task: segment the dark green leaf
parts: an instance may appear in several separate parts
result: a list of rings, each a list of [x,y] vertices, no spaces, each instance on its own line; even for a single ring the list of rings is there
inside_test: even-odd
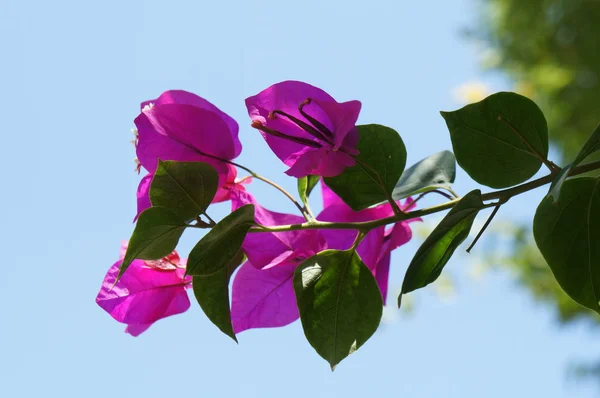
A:
[[[494,188],[504,188],[524,182],[538,171],[542,163],[536,152],[545,159],[548,153],[548,131],[545,117],[537,105],[527,98],[514,93],[502,92],[490,96],[480,102],[468,105],[454,112],[441,112],[449,129],[456,159],[460,166],[477,182]]]
[[[225,267],[213,273],[203,276],[194,276],[192,283],[194,294],[200,306],[209,319],[224,333],[229,336],[237,342],[233,328],[231,318],[229,295],[229,284],[231,276],[235,270],[244,260],[244,255],[241,249],[229,262]]]
[[[133,260],[137,259],[150,260],[155,260],[160,259],[168,255],[175,249],[182,234],[185,229],[186,225],[177,214],[166,208],[160,207],[151,207],[142,212],[139,217],[135,228],[128,244],[127,250],[120,268],[118,278],[122,276]]]
[[[402,199],[415,194],[426,192],[438,189],[449,189],[455,179],[456,169],[456,161],[452,152],[448,151],[442,151],[426,158],[415,164],[403,172],[392,193],[392,199],[397,200]]]
[[[219,178],[215,169],[209,164],[198,162],[191,162],[159,161],[158,166],[151,184],[150,199],[153,206],[159,206],[168,208],[177,214],[184,220],[190,220],[205,212],[215,195],[218,187]]]
[[[315,175],[309,175],[298,179],[297,183],[299,195],[303,203],[308,203],[308,198],[316,185],[319,181],[320,177]]]
[[[226,268],[230,262],[238,253],[249,229],[254,225],[254,205],[249,204],[239,208],[220,221],[197,243],[190,253],[187,264],[186,273],[195,276],[209,276]]]
[[[294,275],[294,287],[304,332],[309,342],[318,353],[331,364],[332,369],[341,361],[365,343],[377,329],[381,319],[383,306],[381,293],[371,272],[360,259],[355,251],[338,251],[328,250],[311,257],[297,268]]]
[[[533,228],[534,235],[537,245],[561,287],[573,300],[586,307],[600,313],[600,180],[592,178],[580,178],[564,181],[561,191],[560,200],[557,204],[549,197],[544,198],[536,211]]]
[[[592,133],[584,145],[576,158],[573,163],[573,165],[578,165],[589,156],[594,153],[600,150],[600,124]]]
[[[465,195],[450,211],[432,232],[417,251],[406,272],[401,293],[398,298],[398,306],[400,307],[402,295],[423,287],[435,281],[441,273],[443,268],[459,245],[467,238],[476,216],[483,205],[480,190],[474,190]]]
[[[372,124],[358,126],[359,138],[357,148],[360,152],[357,158],[357,163],[352,167],[347,168],[343,173],[335,177],[324,178],[325,184],[329,187],[347,204],[354,210],[360,210],[381,202],[386,201],[393,190],[401,175],[406,163],[406,149],[400,136],[394,129],[380,125]]]
[[[552,198],[554,202],[558,201],[563,184],[572,168],[578,165],[584,160],[599,151],[600,151],[600,124],[590,136],[573,162],[573,163],[565,167],[561,171],[556,177],[549,191],[548,196]]]

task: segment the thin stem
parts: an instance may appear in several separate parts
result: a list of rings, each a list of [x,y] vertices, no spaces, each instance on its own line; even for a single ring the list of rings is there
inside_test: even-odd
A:
[[[300,211],[307,221],[308,221],[312,218],[308,216],[311,213],[307,213],[305,208],[288,192],[283,188],[276,183],[266,178],[255,173],[251,173],[253,177],[262,181],[270,185],[278,190],[294,203],[294,204]]]
[[[366,232],[360,230],[356,237],[354,242],[349,250],[356,250],[357,247],[364,238],[366,236]]]
[[[471,244],[467,249],[467,253],[470,253],[471,250],[475,245],[489,225],[496,214],[500,208],[503,202],[499,202],[494,208],[494,209],[486,221],[481,229],[478,233],[474,240]]]
[[[427,195],[432,193],[436,193],[443,196],[449,200],[452,200],[456,198],[457,197],[453,197],[441,191],[436,189],[437,190],[433,190],[422,193],[413,201],[413,204],[417,204],[416,203]]]
[[[308,214],[311,220],[315,220],[315,218],[313,214],[307,199],[307,201],[304,204],[304,211],[305,209],[307,216]]]
[[[209,221],[211,225],[212,226],[216,225],[216,223],[206,212],[202,214],[209,220]]]
[[[509,127],[521,140],[528,148],[532,154],[533,154],[545,164],[552,174],[561,169],[557,165],[550,161],[544,156],[535,148],[533,146],[510,121],[502,116],[498,116],[498,120],[505,122]]]
[[[453,198],[458,198],[460,197],[450,186],[443,188],[445,189],[449,192],[455,197]]]
[[[252,227],[249,232],[255,233],[268,232],[280,232],[301,230],[322,229],[334,229],[355,230],[365,233],[372,229],[382,226],[421,217],[451,209],[461,200],[457,198],[442,204],[410,212],[402,213],[388,217],[371,221],[353,223],[312,221],[300,224],[283,225],[270,227],[262,226]],[[551,174],[535,180],[507,189],[486,193],[481,196],[483,201],[499,199],[499,201],[485,204],[481,209],[492,207],[496,207],[513,197],[550,183],[554,180],[555,175]],[[570,176],[582,174],[590,171],[600,169],[600,161],[594,161],[572,168],[569,174]],[[197,228],[201,228],[192,224],[186,227]]]
[[[283,188],[276,183],[256,173],[250,169],[246,167],[235,162],[212,155],[201,152],[201,154],[210,158],[221,161],[225,163],[230,164],[247,172],[253,177],[266,183],[270,185],[284,194],[287,198],[291,200],[294,205],[299,209],[304,218],[308,221],[313,218],[312,214],[308,213],[302,205],[288,192]]]

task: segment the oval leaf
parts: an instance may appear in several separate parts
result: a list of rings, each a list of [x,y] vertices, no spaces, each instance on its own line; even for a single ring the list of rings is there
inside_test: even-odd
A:
[[[450,132],[454,153],[460,166],[477,182],[493,188],[504,188],[524,182],[535,174],[548,154],[548,134],[547,123],[542,112],[534,102],[518,94],[506,92],[502,92],[492,95],[480,102],[468,105],[454,112],[441,112]]]
[[[355,211],[364,209],[372,205],[386,201],[391,194],[403,171],[406,163],[406,150],[403,142],[399,134],[391,128],[375,124],[358,126],[359,140],[357,148],[360,152],[357,158],[357,163],[352,167],[346,168],[343,173],[335,177],[324,178],[324,182],[347,204]]]
[[[401,292],[398,298],[398,307],[400,307],[402,295],[423,287],[435,281],[441,273],[443,268],[459,245],[467,238],[476,216],[483,205],[480,190],[474,190],[465,195],[450,211],[424,242],[417,251],[406,272]]]
[[[232,274],[244,260],[244,254],[240,249],[237,254],[231,259],[227,265],[214,273],[203,276],[193,276],[192,284],[195,297],[206,316],[224,333],[237,342],[237,340],[232,326],[229,295],[229,282]]]
[[[418,193],[426,192],[438,189],[449,189],[454,181],[456,173],[456,160],[453,153],[449,151],[443,151],[425,158],[404,171],[392,192],[392,199],[399,200]]]
[[[600,151],[600,124],[590,136],[573,162],[573,163],[567,166],[560,171],[554,181],[549,191],[548,196],[552,198],[554,202],[557,202],[560,195],[562,185],[566,180],[571,169],[579,164],[591,155],[599,151]]]
[[[381,319],[383,306],[381,293],[371,272],[360,259],[355,251],[338,251],[328,250],[311,257],[297,268],[294,275],[294,287],[302,324],[307,339],[320,356],[327,360],[333,369],[341,361],[365,343],[377,329]]]
[[[544,198],[537,209],[534,220],[533,230],[536,243],[562,289],[574,300],[584,306],[600,313],[600,239],[600,180],[592,178],[579,178],[564,182],[561,192],[560,201],[554,204],[550,197]]]
[[[219,180],[217,172],[211,165],[200,162],[193,162],[159,161],[158,166],[152,181],[150,191],[150,199],[153,206],[159,206],[168,208],[177,214],[184,220],[190,220],[205,212],[213,199],[217,191]]]
[[[137,259],[148,260],[155,260],[160,259],[170,254],[175,249],[182,234],[186,227],[186,225],[177,214],[166,208],[160,207],[151,207],[142,212],[139,217],[132,235],[129,241],[125,255],[118,274],[117,281],[122,276],[133,260]]]
[[[255,224],[254,219],[254,205],[244,205],[233,212],[216,224],[195,246],[190,253],[187,264],[186,270],[186,274],[205,277],[221,271],[228,266],[230,262],[237,254],[240,250],[245,237],[249,229]]]

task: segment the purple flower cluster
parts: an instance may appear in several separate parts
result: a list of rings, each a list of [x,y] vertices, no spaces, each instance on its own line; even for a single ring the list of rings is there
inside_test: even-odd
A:
[[[135,120],[137,130],[136,151],[140,167],[148,172],[141,180],[137,191],[138,215],[150,205],[149,188],[159,160],[209,163],[219,175],[219,186],[213,202],[231,201],[232,211],[246,204],[254,204],[256,223],[267,227],[302,223],[306,220],[301,216],[274,212],[262,207],[243,185],[248,179],[237,180],[237,170],[230,162],[241,154],[242,146],[238,137],[239,127],[235,120],[201,97],[185,91],[167,91],[156,99],[141,104],[141,112]],[[272,86],[245,101],[254,128],[258,129],[274,153],[288,167],[287,174],[298,178],[309,175],[328,177],[336,176],[356,162],[358,135],[356,124],[361,106],[360,101],[338,102],[322,90],[303,82],[285,81]],[[350,248],[357,235],[355,230],[313,230],[253,233],[247,235],[242,246],[247,259],[234,276],[232,288],[231,317],[235,333],[249,329],[284,326],[299,318],[292,282],[294,271],[303,261],[326,249],[344,250]],[[127,324],[126,332],[136,337],[157,320],[186,311],[191,306],[186,290],[191,286],[192,278],[184,275],[186,264],[175,251],[163,259],[154,261],[135,260],[115,285],[125,246],[119,260],[110,267],[96,299],[97,303],[117,321]],[[412,239],[408,220],[387,227],[383,226],[369,231],[357,248],[357,252],[367,267],[373,272],[385,301],[387,293],[391,251]],[[323,210],[316,218],[321,221],[344,222],[370,221],[391,216],[395,213],[389,203],[355,212],[322,183]],[[404,211],[412,208],[413,202],[409,199],[404,203],[397,202]]]

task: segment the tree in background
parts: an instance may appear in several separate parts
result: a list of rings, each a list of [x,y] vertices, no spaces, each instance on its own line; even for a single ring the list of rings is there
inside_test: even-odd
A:
[[[485,42],[484,64],[486,68],[503,72],[516,82],[516,90],[533,99],[540,105],[548,119],[550,140],[565,159],[572,159],[598,122],[600,98],[600,0],[486,0],[481,2],[479,23],[469,34],[469,38]],[[510,256],[499,261],[491,255],[488,262],[496,264],[508,264],[517,276],[521,284],[529,289],[537,299],[547,302],[555,307],[561,321],[567,323],[582,319],[600,326],[600,317],[571,300],[559,287],[540,253],[533,242],[530,226],[511,226],[503,231],[512,237],[514,245]],[[582,368],[583,373],[600,375],[600,363]]]

